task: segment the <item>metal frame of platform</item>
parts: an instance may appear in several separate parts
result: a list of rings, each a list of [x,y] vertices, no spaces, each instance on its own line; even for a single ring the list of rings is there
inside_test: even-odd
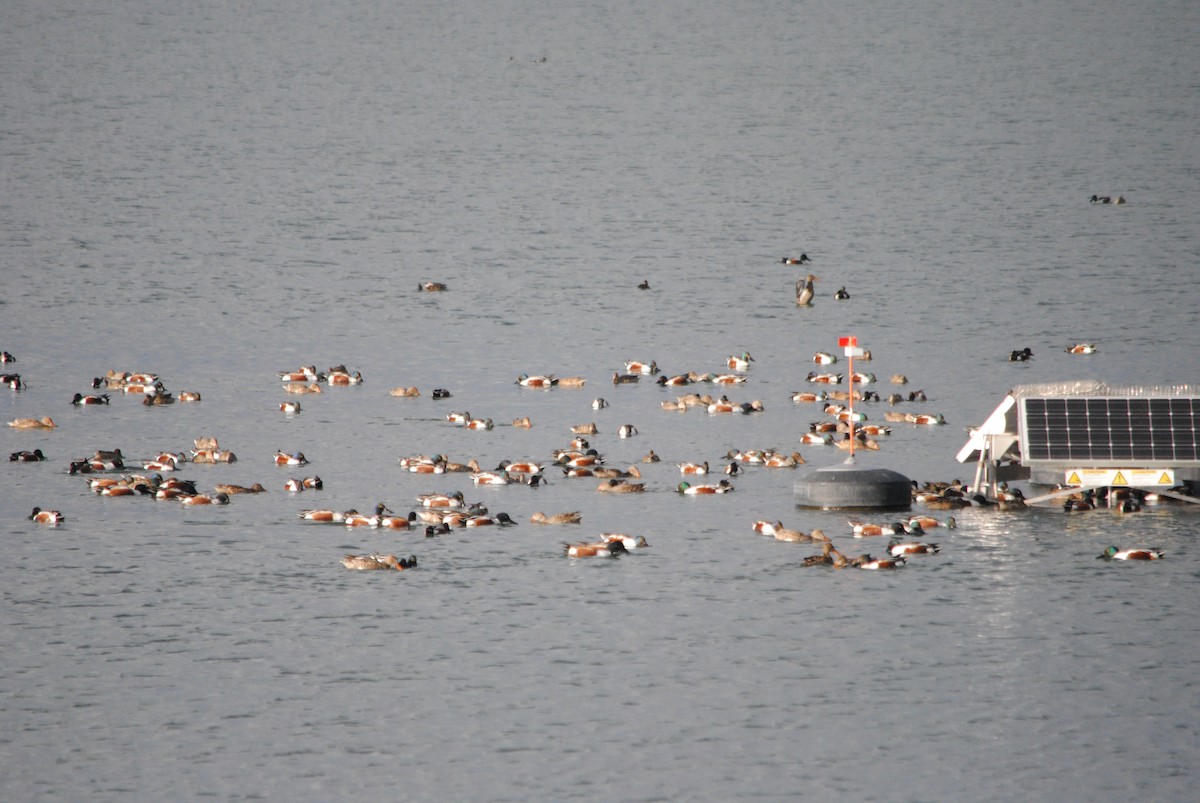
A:
[[[1111,386],[1094,380],[1015,386],[981,426],[969,429],[970,438],[957,455],[959,463],[977,462],[973,492],[992,496],[998,483],[1021,480],[1048,485],[1070,486],[1042,495],[1027,498],[1027,503],[1037,503],[1095,488],[1124,487],[1148,490],[1183,501],[1200,504],[1200,499],[1177,489],[1200,483],[1200,459],[1160,458],[1160,453],[1200,455],[1200,417],[1193,412],[1200,409],[1200,388],[1191,385]],[[1054,413],[1061,429],[1039,431],[1038,452],[1059,454],[1049,459],[1030,459],[1029,433],[1022,427],[1027,419],[1026,399],[1071,399]],[[1070,408],[1089,407],[1079,400],[1103,400],[1101,407],[1131,399],[1129,407],[1146,408],[1147,420],[1127,416],[1115,432],[1100,421],[1070,421]],[[1173,418],[1166,427],[1149,419],[1151,407],[1183,408],[1185,417],[1177,428]],[[1140,448],[1128,448],[1123,438],[1133,428]],[[1177,449],[1161,440],[1185,435],[1189,438]],[[1150,454],[1151,458],[1103,456],[1107,453]],[[1082,438],[1087,439],[1072,451],[1070,437]],[[1061,457],[1062,452],[1080,451],[1080,457]],[[1186,400],[1151,405],[1147,400]],[[1046,481],[1055,476],[1063,478],[1061,482]]]

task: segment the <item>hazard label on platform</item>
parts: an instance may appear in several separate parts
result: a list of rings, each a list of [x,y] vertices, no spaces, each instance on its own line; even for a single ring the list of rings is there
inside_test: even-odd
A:
[[[1075,486],[1091,486],[1170,487],[1176,485],[1174,469],[1080,469],[1069,469],[1065,473],[1065,484]]]

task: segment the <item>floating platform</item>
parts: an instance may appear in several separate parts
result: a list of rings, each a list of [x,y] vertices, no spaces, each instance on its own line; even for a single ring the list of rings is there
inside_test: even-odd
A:
[[[794,488],[795,502],[798,507],[831,509],[858,508],[905,510],[911,508],[912,494],[912,484],[910,479],[899,473],[888,469],[858,466],[851,462],[815,470],[796,481]]]

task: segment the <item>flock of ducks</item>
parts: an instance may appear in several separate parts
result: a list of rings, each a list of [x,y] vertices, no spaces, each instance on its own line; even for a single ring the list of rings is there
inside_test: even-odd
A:
[[[186,505],[227,505],[232,496],[266,492],[259,482],[249,486],[217,484],[211,492],[200,492],[191,481],[165,477],[187,463],[233,463],[237,457],[209,437],[196,439],[190,454],[165,452],[139,463],[144,473],[115,475],[127,469],[119,448],[70,461],[69,474],[98,474],[88,479],[89,489],[101,496],[148,495]],[[553,461],[501,461],[494,470],[483,470],[475,458],[459,464],[441,455],[400,457],[400,469],[423,474],[466,473],[474,485],[543,484],[546,470],[557,467],[565,478],[598,478],[601,493],[638,494],[646,490],[639,467],[612,468],[585,438],[598,432],[595,422],[572,426],[573,441],[553,453]],[[920,515],[883,523],[848,521],[851,538],[890,537],[884,558],[845,555],[819,528],[807,533],[764,520],[753,522],[752,531],[784,542],[821,544],[821,553],[804,558],[802,565],[885,570],[903,567],[911,556],[938,555],[939,544],[915,540],[934,527],[955,528],[955,519]],[[881,402],[874,373],[858,371],[849,376],[849,390],[840,390],[844,373],[812,371],[805,380],[821,389],[791,393],[795,404],[820,404],[826,418],[813,421],[800,439],[802,444],[880,449],[878,439],[892,434],[890,426],[869,422],[867,413],[853,402]],[[481,503],[467,503],[461,491],[421,494],[410,512],[397,514],[379,502],[372,513],[316,508],[299,511],[301,521],[372,529],[417,530],[432,538],[468,528],[517,526],[509,513],[490,514]],[[676,463],[683,478],[674,488],[681,495],[723,495],[735,490],[731,480],[701,481],[710,471],[739,476],[747,466],[793,468],[806,463],[798,451],[730,449],[726,466],[710,466],[709,461]],[[664,388],[706,384],[729,388],[745,383],[756,360],[746,351],[727,357],[720,372],[662,373],[656,361],[630,360],[612,376],[613,386],[633,384],[648,376]],[[110,405],[112,393],[140,395],[145,406],[201,401],[199,392],[170,393],[159,377],[151,373],[110,371],[92,382],[94,394],[75,393],[71,405]],[[1000,488],[994,501],[972,494],[957,481],[913,486],[913,502],[933,510],[985,505],[1018,510],[1026,505],[1020,491]],[[340,364],[322,372],[312,365],[277,373],[287,394],[320,394],[325,386],[362,386],[363,375]],[[569,558],[616,557],[650,547],[645,536],[603,532],[595,541],[562,541],[562,553]],[[660,403],[663,410],[682,412],[698,408],[712,415],[763,412],[761,400],[733,401],[726,397],[692,392]],[[417,558],[384,553],[342,556],[340,563],[350,571],[401,571],[418,568]],[[539,390],[585,386],[584,377],[520,373],[514,382],[522,387]],[[884,420],[926,427],[947,423],[941,413],[886,411]],[[1099,557],[1117,560],[1157,560],[1164,555],[1160,549],[1113,547]],[[532,524],[562,526],[582,524],[582,512],[536,513],[529,517]],[[452,410],[444,418],[449,425],[491,431],[494,420]],[[815,296],[816,277],[810,273],[796,282],[796,304],[808,306]],[[324,488],[320,477],[289,478],[282,488],[292,494]],[[57,425],[49,416],[8,421],[14,429],[54,429]],[[29,520],[54,526],[67,520],[61,512],[34,507]],[[299,467],[309,463],[303,453],[280,451],[272,458],[278,466]],[[926,402],[924,390],[889,394],[888,405]],[[46,460],[40,449],[11,453],[10,461],[31,462]],[[819,368],[838,364],[836,354],[818,351],[812,361]],[[421,395],[416,386],[391,388],[390,396],[413,398]],[[19,374],[5,373],[2,382],[15,391],[25,387]],[[1095,344],[1077,343],[1065,349],[1072,354],[1094,354]],[[289,416],[301,413],[299,401],[284,401],[278,409]],[[627,423],[614,430],[621,439],[638,435],[637,427]],[[1010,361],[1028,361],[1034,353],[1028,348],[1012,351]],[[421,282],[422,292],[445,292],[442,282]],[[812,262],[806,254],[781,260],[789,266]],[[436,399],[450,399],[450,391],[439,387],[430,394]],[[511,427],[531,428],[532,422],[526,417],[514,420]],[[907,377],[899,373],[891,377],[892,385],[907,385]],[[1065,509],[1084,509],[1085,501],[1068,501]],[[596,411],[610,406],[602,397],[591,403]],[[642,462],[655,463],[661,459],[650,449]],[[833,297],[841,301],[850,297],[843,286]],[[3,363],[16,362],[9,352],[2,352]],[[859,359],[871,361],[869,351]]]

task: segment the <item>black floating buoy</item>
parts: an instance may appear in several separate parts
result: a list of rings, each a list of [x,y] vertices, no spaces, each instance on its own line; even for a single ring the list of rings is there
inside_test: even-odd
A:
[[[840,508],[908,509],[911,505],[911,481],[903,475],[889,469],[858,466],[850,462],[815,470],[797,480],[794,487],[795,502],[798,507],[835,509]]]

